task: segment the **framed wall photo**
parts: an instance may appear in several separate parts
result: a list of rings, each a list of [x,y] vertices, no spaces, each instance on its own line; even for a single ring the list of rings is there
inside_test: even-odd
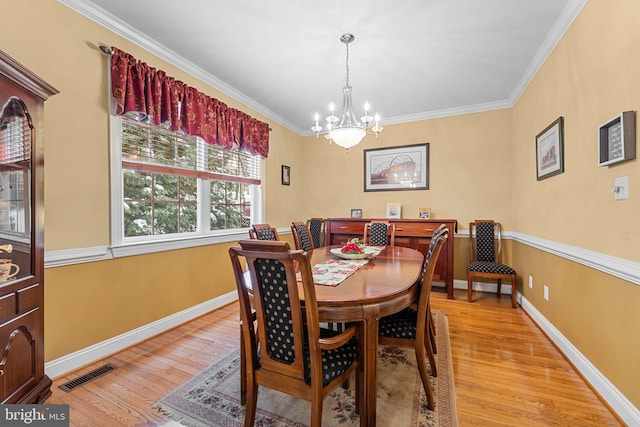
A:
[[[282,165],[281,174],[281,184],[284,185],[290,185],[290,166]]]
[[[431,219],[431,208],[419,208],[419,218],[422,219]]]
[[[606,166],[636,158],[635,111],[627,111],[622,113],[600,126],[598,130],[599,166]]]
[[[536,137],[536,162],[537,180],[539,181],[564,172],[563,137],[563,117],[561,116],[548,126],[540,133]]]
[[[386,218],[401,218],[401,204],[399,203],[388,203],[386,209]]]
[[[354,218],[362,218],[362,209],[351,209],[351,217]]]
[[[364,191],[424,190],[429,188],[429,143],[364,150]]]

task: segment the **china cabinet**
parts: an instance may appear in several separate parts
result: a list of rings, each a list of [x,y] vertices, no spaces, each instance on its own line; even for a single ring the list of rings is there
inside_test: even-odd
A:
[[[55,89],[0,50],[0,163],[0,403],[7,404],[41,403],[50,395],[51,380],[44,374],[44,319],[43,315],[44,291],[44,255],[43,236],[44,218],[43,179],[44,169],[43,122],[44,100],[57,93]]]

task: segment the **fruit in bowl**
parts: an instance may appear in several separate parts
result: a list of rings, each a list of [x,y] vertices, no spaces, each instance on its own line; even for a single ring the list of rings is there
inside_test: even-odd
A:
[[[364,250],[356,243],[354,242],[350,242],[341,248],[341,252],[347,254],[363,254]]]

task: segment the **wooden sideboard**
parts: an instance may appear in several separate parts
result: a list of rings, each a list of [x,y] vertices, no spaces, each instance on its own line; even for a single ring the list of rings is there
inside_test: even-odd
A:
[[[457,221],[453,219],[385,219],[359,218],[326,218],[325,222],[326,226],[326,239],[327,245],[339,245],[354,237],[363,237],[365,223],[375,220],[388,221],[395,224],[395,244],[401,246],[418,250],[426,256],[433,233],[441,224],[445,224],[449,230],[449,238],[439,257],[434,274],[434,282],[444,282],[448,298],[453,299],[454,234],[457,230]]]

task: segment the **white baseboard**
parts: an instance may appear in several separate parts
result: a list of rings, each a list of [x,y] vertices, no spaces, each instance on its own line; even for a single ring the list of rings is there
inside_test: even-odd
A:
[[[556,328],[520,293],[517,293],[517,299],[521,306],[541,329],[571,362],[579,372],[602,397],[628,426],[640,426],[640,410],[633,405],[588,359]],[[496,285],[488,283],[474,283],[474,290],[496,293]],[[454,289],[467,289],[467,282],[463,280],[454,280]],[[503,293],[510,293],[510,286],[508,290],[503,288]]]
[[[612,408],[628,426],[640,426],[640,410],[633,405],[589,360],[565,337],[522,295],[518,293],[518,298],[522,307],[572,363],[581,374]]]
[[[490,293],[497,293],[497,283],[483,282],[479,282],[473,281],[472,286],[473,291],[478,291]],[[501,294],[511,295],[512,288],[511,283],[508,281],[502,283]],[[461,280],[454,280],[453,287],[454,285],[454,289],[462,289],[467,290],[468,286],[467,281]]]
[[[237,292],[233,291],[185,310],[112,338],[46,363],[44,372],[51,378],[55,378],[116,353],[154,336],[173,328],[232,302],[237,300]]]

